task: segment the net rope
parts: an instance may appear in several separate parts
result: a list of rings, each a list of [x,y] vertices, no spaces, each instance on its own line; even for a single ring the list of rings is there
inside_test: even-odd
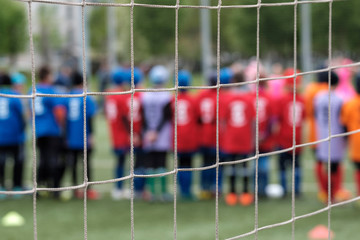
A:
[[[32,110],[32,178],[33,188],[25,191],[7,191],[1,192],[8,195],[23,194],[33,194],[33,230],[34,240],[38,239],[37,226],[37,192],[42,191],[63,191],[79,189],[86,190],[93,185],[113,183],[121,181],[130,180],[131,196],[130,202],[131,234],[131,239],[135,239],[134,204],[134,178],[139,177],[143,178],[173,176],[173,216],[173,238],[177,240],[177,173],[183,171],[201,171],[216,168],[215,226],[215,239],[220,239],[219,218],[219,170],[220,166],[233,165],[251,161],[255,161],[255,194],[254,229],[246,233],[228,238],[229,239],[240,239],[252,235],[258,240],[258,232],[263,230],[292,224],[291,239],[295,239],[295,222],[327,211],[328,228],[331,229],[331,208],[342,206],[360,200],[360,196],[338,203],[333,203],[329,194],[327,206],[312,212],[296,216],[295,185],[295,152],[297,148],[301,148],[325,142],[329,143],[329,160],[327,165],[328,173],[328,191],[331,192],[330,169],[330,143],[333,138],[343,137],[360,132],[360,129],[339,134],[331,134],[331,96],[329,90],[328,101],[328,118],[329,124],[328,137],[312,142],[296,143],[295,118],[295,108],[293,108],[293,146],[285,149],[272,151],[260,154],[259,147],[259,82],[288,78],[290,77],[260,78],[260,15],[261,7],[294,6],[294,56],[293,63],[294,75],[290,76],[294,78],[293,93],[293,105],[296,100],[296,77],[324,72],[328,72],[329,87],[330,91],[330,76],[331,71],[339,68],[360,66],[360,61],[351,64],[333,65],[322,69],[297,73],[297,13],[299,5],[306,4],[329,3],[328,62],[332,61],[332,24],[333,0],[315,0],[303,1],[297,0],[280,3],[264,3],[260,0],[256,4],[248,5],[225,5],[219,0],[216,6],[186,5],[181,5],[180,0],[176,0],[176,5],[162,5],[138,3],[133,0],[128,3],[112,3],[90,2],[83,0],[76,2],[41,0],[16,0],[28,4],[28,29],[31,60],[31,94],[24,95],[0,94],[0,97],[31,99]],[[84,172],[83,184],[57,188],[39,188],[37,184],[37,174],[36,170],[37,162],[35,113],[35,97],[54,97],[59,98],[82,97],[84,103],[83,112],[86,116],[86,96],[100,96],[131,94],[130,115],[131,122],[130,135],[131,144],[130,153],[130,175],[120,178],[98,181],[88,181],[87,174],[87,137],[86,128],[84,128],[84,156],[83,160]],[[179,89],[216,89],[216,164],[204,167],[178,168],[177,147],[177,127],[174,128],[174,166],[173,170],[162,173],[142,175],[134,173],[134,131],[133,126],[134,94],[138,92],[175,92],[175,126],[177,126],[178,116],[178,93]],[[81,7],[82,54],[83,94],[44,94],[36,92],[35,59],[33,32],[32,3],[37,3]],[[88,84],[86,73],[86,46],[85,41],[86,7],[98,7],[96,6],[115,7],[130,7],[130,50],[131,72],[131,90],[118,92],[88,92],[87,88]],[[134,14],[134,7],[162,8],[175,9],[175,86],[171,88],[149,89],[136,89],[134,82]],[[216,56],[217,82],[216,86],[178,86],[179,54],[178,48],[179,42],[179,10],[183,8],[209,9],[217,11]],[[220,84],[220,48],[221,10],[230,8],[257,8],[256,39],[256,55],[257,67],[256,79],[251,81],[238,83]],[[250,84],[256,84],[256,103],[255,156],[228,162],[220,162],[219,133],[219,109],[220,89],[226,87],[244,86]],[[260,157],[275,155],[292,150],[293,159],[292,163],[291,196],[291,218],[285,221],[259,227],[258,170],[258,161]],[[84,203],[83,207],[84,217],[84,240],[88,239],[87,216],[87,194],[84,190]],[[331,239],[331,233],[329,229],[328,238]],[[84,118],[84,126],[86,126],[86,118]]]

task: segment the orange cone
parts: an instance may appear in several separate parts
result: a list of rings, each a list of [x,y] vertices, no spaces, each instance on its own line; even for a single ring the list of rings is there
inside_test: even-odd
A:
[[[311,240],[324,240],[328,239],[329,233],[329,231],[327,227],[323,225],[318,225],[311,230],[310,230],[308,234],[308,238]],[[334,234],[333,231],[330,231],[330,239],[332,239],[334,238]]]

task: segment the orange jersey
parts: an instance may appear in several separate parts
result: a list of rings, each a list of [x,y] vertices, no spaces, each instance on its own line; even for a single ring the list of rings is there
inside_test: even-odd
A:
[[[357,96],[348,102],[344,104],[341,114],[341,119],[342,123],[346,126],[348,131],[352,131],[360,129],[360,97],[358,94]],[[353,134],[349,135],[349,139],[350,155],[351,159],[356,162],[360,162],[360,133],[355,133],[357,134]]]
[[[322,91],[328,89],[328,84],[326,83],[321,83],[315,82],[309,84],[305,91],[304,99],[305,101],[305,107],[306,115],[309,125],[309,137],[308,142],[313,142],[317,140],[316,131],[316,127],[314,113],[314,100],[317,94]],[[312,149],[313,148],[317,147],[314,145],[312,145]]]

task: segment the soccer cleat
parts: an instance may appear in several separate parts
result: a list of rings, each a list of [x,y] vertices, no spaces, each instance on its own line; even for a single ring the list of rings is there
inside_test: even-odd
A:
[[[318,191],[317,197],[320,202],[324,204],[327,204],[328,200],[328,194],[324,191],[320,191],[319,193]]]
[[[226,195],[225,200],[226,204],[230,206],[235,206],[237,203],[237,195],[234,193],[230,193]]]
[[[78,199],[83,199],[84,198],[84,194],[83,190],[79,189],[75,189],[77,190],[74,190],[74,196]]]
[[[123,199],[123,191],[120,189],[115,188],[115,190],[114,188],[111,192],[111,196],[113,200],[119,200]]]
[[[348,190],[344,189],[340,189],[336,194],[335,192],[334,200],[336,203],[348,200],[351,198],[351,194]]]
[[[254,200],[254,196],[250,193],[242,193],[239,197],[239,203],[244,206],[248,206],[252,204]]]
[[[88,189],[87,192],[87,198],[90,200],[98,200],[99,198],[99,194],[96,190],[92,189]]]
[[[204,190],[200,192],[199,196],[199,200],[209,200],[213,198],[212,193],[210,191],[206,191]]]
[[[122,192],[123,198],[126,199],[131,199],[131,190],[129,189],[123,189]]]

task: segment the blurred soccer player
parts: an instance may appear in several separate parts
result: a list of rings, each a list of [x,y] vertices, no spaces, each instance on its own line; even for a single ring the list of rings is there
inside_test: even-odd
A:
[[[301,78],[299,75],[296,79],[296,92],[295,101],[294,103],[293,89],[295,78],[291,77],[285,79],[285,92],[282,98],[279,100],[277,110],[277,116],[279,127],[278,139],[277,140],[280,148],[285,149],[293,147],[293,128],[295,125],[295,144],[302,144],[302,128],[305,117],[305,106],[303,97],[300,94],[300,88]],[[301,149],[296,147],[294,156],[292,151],[285,152],[281,153],[279,159],[280,181],[284,191],[284,197],[288,193],[287,184],[287,169],[292,167],[294,157],[295,172],[294,180],[295,178],[295,195],[300,197],[301,191],[301,176],[300,155]],[[286,69],[284,72],[284,76],[291,76],[295,74],[294,69]]]
[[[87,175],[88,181],[92,181],[91,154],[94,142],[93,138],[94,126],[93,120],[96,112],[96,105],[94,99],[90,96],[86,96],[86,112],[84,116],[84,97],[72,97],[65,99],[66,109],[66,139],[68,151],[68,157],[72,173],[72,183],[75,187],[78,183],[77,174],[78,159],[82,160],[84,152],[84,144],[88,144],[86,148],[87,154]],[[83,77],[79,72],[74,72],[71,76],[72,90],[71,88],[70,94],[83,94]],[[95,190],[88,187],[87,194],[88,199],[93,200],[98,199],[98,194]],[[78,198],[84,197],[82,191],[76,191],[75,194]],[[84,141],[84,128],[86,132],[86,143]],[[84,125],[84,118],[86,118],[86,128]]]
[[[314,99],[319,92],[323,91],[328,89],[328,72],[321,72],[317,74],[317,77],[316,82],[309,83],[304,93],[305,105],[306,116],[309,127],[308,142],[313,142],[317,140],[316,133],[316,128],[314,110]],[[316,144],[310,146],[314,155],[315,155],[316,148]]]
[[[13,168],[13,176],[12,189],[15,191],[20,191],[23,187],[23,177],[24,155],[23,145],[25,134],[25,122],[23,108],[20,98],[12,98],[0,97],[0,190],[2,191],[6,190],[5,181],[5,164],[7,157],[11,157],[14,161]],[[11,88],[11,81],[9,76],[7,74],[0,76],[0,93],[14,95],[19,94]],[[6,195],[0,194],[0,199],[4,199]]]
[[[203,164],[202,166],[208,166],[212,165],[216,163],[216,112],[217,96],[217,92],[216,87],[212,89],[206,89],[199,92],[196,100],[197,104],[197,110],[199,114],[200,125],[199,128],[199,142],[200,152],[202,156]],[[216,167],[211,169],[201,171],[201,186],[200,199],[204,200],[209,199],[213,196],[215,196],[216,186]],[[211,74],[209,81],[209,86],[215,86],[217,81],[217,77],[216,72]]]
[[[135,174],[145,174],[145,160],[143,156],[141,135],[142,129],[141,101],[141,97],[142,93],[138,92],[134,92],[132,103],[131,102],[131,94],[124,95],[125,104],[123,104],[122,120],[129,134],[129,139],[130,141],[131,123],[131,115],[133,118],[133,141],[135,162],[134,171]],[[134,178],[134,182],[135,196],[137,198],[145,197],[144,194],[145,182],[145,178]],[[143,74],[140,69],[135,67],[134,70],[134,85],[137,89],[141,84],[143,80]],[[125,70],[125,80],[131,87],[131,68]],[[132,106],[132,111],[130,110]]]
[[[259,149],[260,153],[266,153],[272,151],[274,147],[274,140],[273,142],[274,134],[275,108],[276,101],[271,97],[266,88],[267,82],[263,81],[259,81],[259,92],[257,106],[258,104],[259,142]],[[263,156],[258,159],[258,192],[259,196],[266,196],[265,191],[267,184],[268,186],[269,178],[268,173],[269,169],[268,156]],[[253,93],[254,105],[255,110],[256,108],[256,95],[257,94]]]
[[[119,178],[123,177],[124,173],[125,161],[126,154],[129,149],[129,136],[128,123],[124,123],[124,119],[125,112],[124,108],[125,104],[125,95],[109,95],[105,97],[105,109],[106,117],[108,121],[111,138],[112,142],[112,146],[117,159],[117,163],[115,169],[115,177]],[[126,76],[124,70],[120,68],[116,68],[112,73],[112,81],[115,86],[108,91],[111,92],[121,92],[126,90],[125,83]],[[130,197],[130,193],[128,189],[123,189],[123,181],[118,181],[115,185],[115,189],[113,189],[112,194],[113,199],[117,200]]]
[[[171,111],[171,101],[172,97],[171,93],[164,91],[166,92],[145,92],[142,96],[141,100],[143,124],[143,148],[146,160],[147,170],[147,174],[158,174],[166,172],[166,162],[167,152],[171,149],[172,145],[171,132],[172,134],[171,119],[172,114]],[[167,189],[166,176],[161,177],[151,178],[147,179],[152,196],[152,200],[169,200],[169,196],[167,193]],[[169,71],[163,66],[158,65],[152,68],[149,74],[150,81],[155,89],[163,87],[169,79]],[[160,182],[160,189],[158,188],[158,182]]]
[[[320,201],[326,203],[328,198],[328,178],[326,172],[329,160],[331,170],[330,175],[331,183],[331,199],[335,201],[341,201],[346,199],[349,197],[346,191],[342,190],[342,180],[341,163],[343,160],[346,147],[344,137],[337,137],[331,139],[330,143],[327,141],[317,144],[316,156],[318,161],[317,166],[320,170],[316,172],[320,187],[318,197]],[[343,133],[345,129],[340,121],[341,110],[343,105],[343,100],[336,94],[334,90],[338,83],[338,78],[336,74],[332,72],[330,81],[331,87],[330,94],[328,90],[323,91],[316,96],[314,100],[314,111],[316,122],[317,136],[319,140],[329,138],[329,125],[331,120],[331,135]],[[330,98],[330,111],[329,108],[329,96]]]
[[[177,106],[175,105],[176,101],[175,97],[172,101],[172,108],[174,112],[177,108],[177,150],[179,163],[178,166],[180,168],[191,168],[193,154],[196,152],[198,145],[198,112],[196,106],[195,98],[189,93],[187,89],[180,89],[178,94],[177,101]],[[192,178],[192,171],[179,171],[178,176],[182,199],[189,200],[195,198],[191,192]],[[192,76],[188,71],[184,70],[180,70],[178,73],[178,86],[191,86]]]
[[[355,79],[355,88],[358,95],[345,104],[342,110],[341,117],[342,122],[346,127],[346,131],[354,131],[360,129],[360,76],[358,75]],[[359,146],[360,142],[360,133],[357,133],[349,135],[349,141],[350,157],[354,164],[355,168],[354,177],[354,181],[357,188],[357,195],[360,196],[360,150]]]
[[[252,94],[250,94],[248,86],[243,86],[239,87],[234,87],[224,103],[224,114],[222,117],[222,121],[224,121],[224,127],[221,146],[222,150],[226,155],[226,160],[233,161],[247,158],[253,152],[254,148],[253,136],[254,134],[254,120],[255,114]],[[227,205],[234,205],[238,202],[243,205],[250,205],[253,201],[253,197],[249,190],[249,182],[250,172],[248,168],[248,162],[244,162],[239,164],[232,164],[229,175],[230,179],[230,192],[225,198]],[[237,166],[241,167],[240,174],[243,180],[243,188],[242,193],[238,197],[236,194],[236,178],[238,175]],[[244,81],[243,73],[237,73],[232,78],[234,83],[239,83]]]
[[[60,136],[61,131],[60,127],[64,120],[64,106],[61,98],[50,97],[35,97],[35,107],[34,111],[35,115],[36,139],[39,150],[38,181],[40,186],[55,187],[59,187],[59,178],[57,169],[58,167],[58,159]],[[57,94],[52,85],[53,81],[53,76],[51,70],[46,65],[40,69],[38,74],[39,80],[36,86],[36,92],[43,94]],[[30,107],[32,106],[31,100],[29,101]]]

